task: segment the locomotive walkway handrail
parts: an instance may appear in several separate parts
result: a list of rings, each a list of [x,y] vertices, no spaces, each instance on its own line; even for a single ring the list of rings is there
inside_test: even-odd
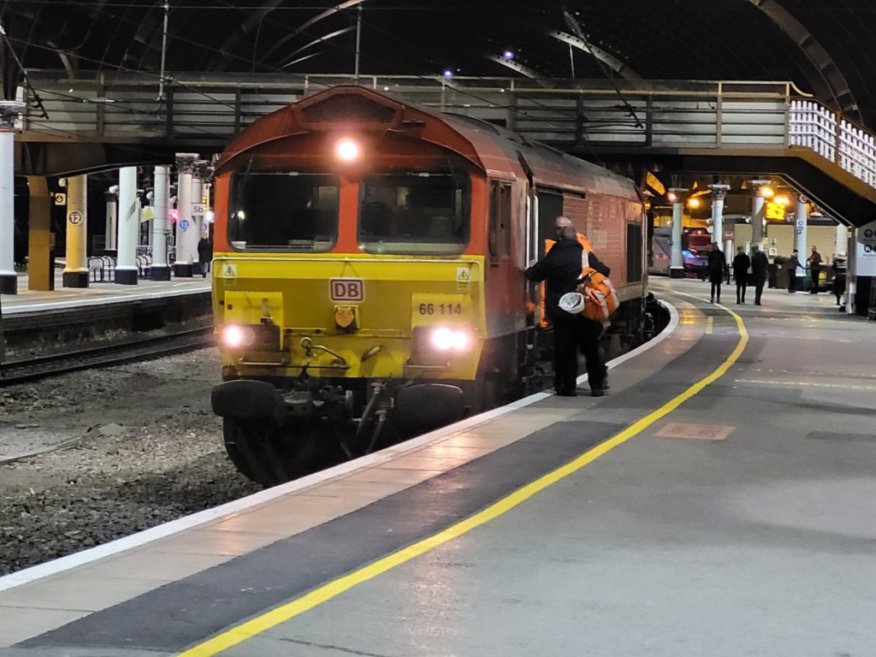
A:
[[[426,106],[498,124],[560,148],[576,147],[596,150],[653,149],[713,149],[717,151],[739,149],[782,150],[792,148],[808,149],[876,190],[876,136],[798,89],[792,82],[616,80],[628,104],[620,103],[613,88],[606,80],[563,80],[493,77],[361,76],[358,83]],[[165,85],[166,101],[156,103],[154,76],[129,73],[71,80],[61,71],[33,71],[28,74],[50,118],[26,115],[20,141],[35,142],[180,143],[216,148],[261,116],[329,86],[354,82],[351,75],[316,74],[279,76],[177,74]],[[35,99],[25,97],[30,108]]]

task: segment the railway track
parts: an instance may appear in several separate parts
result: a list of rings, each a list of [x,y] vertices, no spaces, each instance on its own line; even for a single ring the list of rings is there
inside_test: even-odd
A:
[[[15,383],[20,383],[74,371],[160,357],[206,347],[212,345],[212,327],[201,327],[171,334],[122,343],[115,343],[96,347],[92,346],[63,353],[7,362],[0,364],[0,387]]]

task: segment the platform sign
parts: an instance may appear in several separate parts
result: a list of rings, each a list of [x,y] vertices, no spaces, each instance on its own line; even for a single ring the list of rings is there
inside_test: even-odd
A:
[[[862,244],[856,244],[857,252],[854,265],[854,274],[857,276],[863,276],[876,277],[876,247]]]
[[[82,213],[74,210],[69,213],[68,218],[70,225],[78,225],[82,224],[84,217]]]
[[[195,219],[199,218],[203,218],[205,211],[205,206],[201,204],[192,204],[192,215]]]
[[[858,242],[865,246],[865,252],[867,247],[870,247],[870,252],[876,250],[876,220],[857,229],[856,233]]]
[[[806,219],[800,218],[795,220],[795,235],[802,235],[806,227]]]
[[[765,219],[780,222],[785,221],[786,211],[786,207],[781,204],[773,202],[767,202],[765,210]]]

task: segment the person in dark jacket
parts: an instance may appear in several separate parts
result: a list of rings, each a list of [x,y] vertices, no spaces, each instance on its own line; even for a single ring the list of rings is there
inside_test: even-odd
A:
[[[202,276],[205,278],[210,269],[212,258],[212,252],[213,250],[212,243],[207,236],[203,236],[198,243],[197,248],[199,260]]]
[[[734,258],[732,265],[733,272],[736,285],[736,292],[737,304],[744,304],[748,278],[748,272],[751,265],[751,261],[748,255],[744,251],[744,247],[737,247],[737,254]]]
[[[525,271],[526,277],[535,282],[546,281],[545,312],[554,329],[554,374],[556,394],[560,396],[576,396],[576,381],[578,373],[577,351],[579,346],[585,356],[589,383],[592,396],[602,396],[607,371],[599,349],[599,341],[603,328],[602,324],[580,315],[569,314],[559,307],[559,300],[564,294],[577,291],[582,269],[582,246],[578,241],[576,231],[567,217],[558,216],[555,223],[556,242],[544,257]],[[611,271],[590,251],[588,255],[590,266],[607,277]]]
[[[831,267],[834,274],[832,285],[833,292],[836,298],[837,306],[842,306],[842,297],[845,292],[846,284],[846,277],[847,267],[844,259],[838,257],[833,260]]]
[[[751,271],[752,269],[751,281],[755,288],[755,305],[761,305],[761,298],[764,286],[767,280],[769,267],[769,262],[768,258],[758,245],[755,244],[751,246],[752,251],[751,260]]]
[[[822,266],[822,256],[817,250],[817,246],[812,246],[811,253],[807,260],[807,264],[809,267],[812,286],[810,290],[810,294],[817,294],[819,286],[819,276]]]
[[[800,266],[798,250],[794,249],[791,255],[786,261],[784,265],[788,275],[788,293],[795,293],[797,290],[797,271]]]
[[[728,269],[724,254],[720,249],[717,244],[713,242],[708,253],[707,268],[711,285],[710,296],[710,301],[720,303],[721,285]]]

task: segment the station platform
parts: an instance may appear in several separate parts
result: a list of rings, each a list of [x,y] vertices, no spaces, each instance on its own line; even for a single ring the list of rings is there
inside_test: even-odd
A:
[[[876,410],[876,326],[838,312],[831,297],[766,290],[762,306],[709,304],[707,282],[655,280],[651,288],[673,311],[671,326],[652,342],[612,363],[608,396],[561,398],[542,393],[347,464],[98,548],[0,578],[0,657],[98,657],[330,655],[404,656],[492,655],[733,656],[867,655],[873,651],[872,619],[876,613],[876,509],[876,442],[871,428]]]
[[[211,279],[199,276],[192,278],[175,278],[169,281],[153,281],[146,279],[139,280],[137,285],[123,285],[105,282],[91,282],[88,288],[65,288],[62,284],[62,274],[59,270],[55,275],[55,289],[51,291],[29,291],[27,275],[19,275],[18,280],[18,292],[14,295],[2,295],[0,302],[0,310],[4,316],[29,313],[36,313],[126,302],[138,299],[157,299],[180,295],[209,293],[211,289]]]
[[[212,325],[211,279],[202,277],[164,281],[140,280],[137,285],[121,285],[113,283],[91,283],[88,288],[63,288],[57,272],[55,290],[43,292],[28,291],[26,277],[20,275],[18,295],[0,295],[0,364],[23,365],[39,358],[47,358],[99,348],[135,343],[193,330],[203,330]]]

